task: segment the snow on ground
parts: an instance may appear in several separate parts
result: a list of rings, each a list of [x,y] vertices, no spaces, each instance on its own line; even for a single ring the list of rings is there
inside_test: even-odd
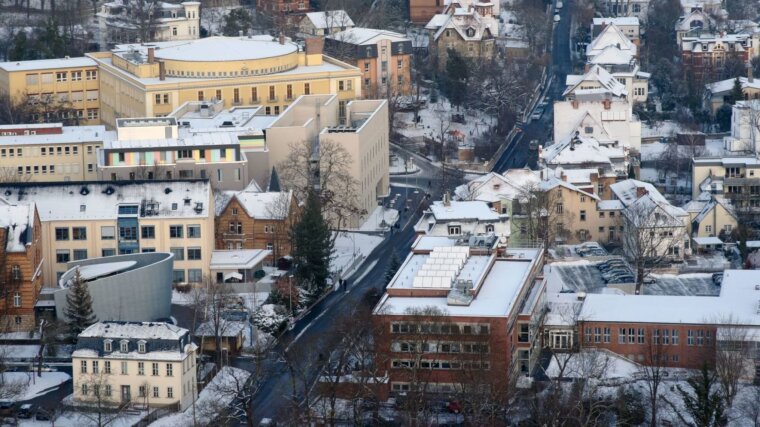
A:
[[[5,384],[23,384],[25,388],[24,394],[20,395],[15,398],[9,399],[15,401],[26,401],[45,394],[61,384],[71,379],[70,375],[62,372],[43,372],[41,377],[37,376],[36,373],[28,372],[6,372],[2,374],[2,382]]]
[[[410,174],[415,173],[419,171],[419,167],[415,163],[413,158],[404,159],[403,157],[393,155],[391,158],[389,169],[389,173],[392,175],[405,174]]]
[[[639,365],[626,358],[622,357],[610,352],[604,351],[589,350],[573,354],[561,353],[551,358],[550,364],[546,370],[546,374],[551,378],[556,378],[560,373],[561,367],[564,366],[564,370],[562,374],[564,378],[585,378],[592,377],[596,379],[608,380],[613,379],[629,379],[633,377],[639,369]],[[571,357],[569,361],[566,358]]]
[[[370,232],[375,231],[386,231],[398,221],[399,217],[398,211],[394,209],[387,209],[382,206],[378,206],[373,211],[359,228],[360,231]]]
[[[236,295],[241,298],[246,308],[249,312],[253,312],[265,302],[269,295],[269,292],[257,292],[253,293],[240,293]]]
[[[358,258],[364,259],[383,241],[383,237],[351,232],[340,232],[335,242],[334,257],[332,261],[331,270],[335,272],[344,273],[348,273],[347,269],[349,269],[354,261]]]
[[[95,425],[92,419],[78,413],[67,412],[60,415],[54,421],[56,427],[78,427]],[[147,411],[141,411],[137,413],[125,413],[107,423],[108,427],[131,427],[137,424],[141,419],[147,415]],[[49,427],[52,425],[50,421],[40,421],[29,419],[31,420],[18,420],[18,427]],[[97,415],[89,415],[92,416],[97,417]]]
[[[6,359],[19,360],[26,360],[35,358],[39,354],[40,346],[38,345],[0,345],[0,356]]]
[[[193,305],[194,301],[193,292],[188,292],[184,293],[173,289],[172,292],[172,296],[171,303],[179,305]]]
[[[657,141],[652,142],[642,143],[641,148],[641,155],[642,161],[655,161],[661,158],[667,149],[669,144]],[[705,139],[705,146],[697,148],[696,153],[699,157],[720,156],[730,153],[724,149],[724,143],[722,139],[710,138]],[[690,147],[686,146],[679,146],[679,150],[683,157],[692,157],[692,153]]]
[[[646,122],[642,122],[641,138],[656,137],[668,137],[675,136],[676,134],[685,130],[679,123],[671,121],[663,121],[650,124]]]

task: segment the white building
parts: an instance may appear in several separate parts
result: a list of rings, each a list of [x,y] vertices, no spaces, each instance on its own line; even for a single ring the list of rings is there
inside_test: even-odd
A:
[[[561,169],[555,174],[559,179],[564,175],[573,179],[573,170],[592,170],[604,174],[611,174],[617,177],[622,177],[626,175],[628,170],[628,150],[612,141],[601,142],[595,138],[582,135],[568,134],[565,138],[541,150],[539,156],[541,167],[550,169],[554,171]]]
[[[304,37],[323,36],[332,34],[349,29],[354,28],[355,24],[348,14],[343,10],[329,10],[331,11],[313,12],[306,13],[298,24],[298,35]]]
[[[733,152],[756,153],[760,153],[760,98],[747,101],[739,101],[734,104],[732,108],[731,135],[724,138],[725,150]]]
[[[197,1],[186,1],[179,4],[144,1],[142,9],[135,8],[135,2],[124,0],[116,0],[102,4],[99,11],[96,15],[99,29],[99,44],[102,50],[118,43],[128,43],[156,41],[173,41],[197,39],[200,37],[200,9],[201,3]],[[144,33],[147,39],[139,40]]]
[[[457,237],[480,236],[496,236],[500,238],[508,238],[510,234],[509,216],[505,213],[500,213],[489,207],[487,203],[482,201],[451,201],[446,193],[443,201],[435,201],[422,216],[415,226],[415,233],[436,236],[450,236]]]
[[[577,92],[565,101],[558,101],[554,103],[554,140],[559,141],[576,132],[583,136],[596,138],[600,142],[608,142],[633,150],[639,150],[641,143],[641,123],[638,118],[633,112],[631,103],[625,98],[615,97],[608,92],[592,89],[589,93]]]
[[[603,29],[597,37],[593,39],[586,48],[586,57],[589,62],[596,56],[600,54],[603,50],[609,46],[615,46],[621,51],[630,54],[631,57],[637,57],[638,53],[638,47],[614,24],[610,24]]]
[[[637,44],[640,42],[640,22],[637,16],[625,16],[621,17],[594,17],[591,27],[591,37],[597,37],[608,25],[615,25],[633,42]]]
[[[714,20],[710,15],[699,9],[695,9],[687,13],[679,18],[675,25],[678,46],[680,45],[684,37],[689,36],[698,36],[702,31],[709,32],[714,28],[715,24]]]
[[[197,396],[196,373],[197,369],[196,354],[197,346],[191,340],[189,331],[167,323],[127,322],[99,322],[89,327],[79,335],[76,350],[72,353],[73,399],[83,403],[95,401],[98,397],[115,405],[132,403],[155,406],[167,406],[177,410],[183,410],[190,406]]]

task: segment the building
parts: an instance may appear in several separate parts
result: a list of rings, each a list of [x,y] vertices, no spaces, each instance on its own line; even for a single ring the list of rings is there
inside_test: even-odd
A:
[[[154,4],[144,0],[133,1],[123,0],[116,0],[109,2],[103,3],[96,15],[98,25],[99,45],[101,50],[105,50],[118,43],[134,43],[160,41],[172,41],[198,39],[200,35],[200,9],[201,3],[197,1],[185,1],[179,4],[163,2]]]
[[[698,36],[703,33],[708,33],[715,29],[715,21],[711,16],[700,9],[695,9],[680,17],[675,26],[677,43],[680,46],[684,37],[689,36],[691,37]]]
[[[167,323],[114,322],[104,321],[90,326],[78,336],[76,350],[72,353],[73,399],[81,403],[91,402],[97,398],[117,405],[131,403],[170,408],[179,412],[188,408],[197,397],[197,346],[191,340],[189,331]]]
[[[714,114],[724,105],[729,104],[734,101],[732,97],[737,78],[738,79],[744,100],[756,100],[760,99],[760,80],[755,80],[752,74],[752,67],[747,68],[749,76],[723,80],[705,85],[704,102],[704,108],[709,109]],[[741,111],[737,111],[733,113],[741,115]]]
[[[384,295],[373,311],[373,319],[379,332],[376,338],[380,352],[376,361],[388,375],[391,394],[400,395],[422,389],[431,394],[447,396],[456,391],[470,390],[473,397],[484,392],[494,399],[503,398],[508,388],[522,375],[527,375],[540,352],[537,329],[537,318],[542,314],[540,300],[543,284],[541,273],[544,252],[540,249],[502,249],[495,252],[489,247],[479,247],[443,237],[420,236],[387,288]]]
[[[240,249],[238,250],[216,250],[212,252],[211,267],[211,275],[216,283],[256,283],[260,277],[257,276],[266,264],[266,260],[272,258],[272,252],[268,250],[254,249]]]
[[[614,24],[609,24],[603,28],[599,34],[586,47],[586,57],[587,61],[591,61],[596,56],[602,53],[608,46],[615,46],[622,52],[629,54],[633,58],[637,57],[638,53],[638,49],[637,45],[633,43],[623,31]]]
[[[309,0],[256,0],[256,11],[270,15],[276,15],[309,12],[311,8]]]
[[[354,28],[355,24],[348,14],[343,10],[332,10],[328,11],[314,12],[305,13],[298,24],[298,34],[304,37],[325,36],[348,30]]]
[[[84,126],[65,126],[61,123],[43,123],[39,124],[7,125],[0,126],[0,181],[11,182],[44,182],[83,181],[97,179],[97,153],[105,141],[113,136],[113,132],[106,131],[105,127],[100,125]]]
[[[757,35],[744,33],[730,34],[722,32],[715,34],[701,34],[697,36],[685,36],[681,38],[680,51],[683,70],[692,74],[697,82],[703,82],[716,81],[721,75],[724,63],[733,56],[744,64],[750,64],[751,59],[760,53],[760,45]]]
[[[640,45],[640,22],[638,18],[634,16],[625,16],[621,17],[601,17],[593,18],[591,26],[591,37],[594,38],[598,36],[608,25],[614,25],[636,45]]]
[[[737,227],[738,221],[731,201],[720,195],[712,195],[708,193],[701,193],[698,199],[689,202],[682,208],[689,213],[690,221],[690,234],[693,238],[714,237],[720,237],[724,240],[731,236],[732,231]]]
[[[56,317],[61,320],[66,320],[67,296],[78,271],[82,280],[87,284],[92,300],[92,311],[98,321],[152,321],[171,318],[171,298],[173,275],[173,254],[164,252],[155,253],[137,253],[73,261],[67,264],[68,270],[61,277],[58,284],[59,289],[53,294],[56,310]]]
[[[758,142],[760,135],[760,100],[756,98],[757,94],[754,94],[752,100],[738,101],[732,106],[731,130],[731,134],[724,138],[724,147],[728,152],[743,153],[756,153],[760,152],[760,148]],[[747,96],[747,91],[744,95]]]
[[[362,93],[365,98],[378,98],[385,97],[391,94],[402,95],[408,95],[411,91],[411,74],[412,40],[402,34],[390,31],[365,28],[355,28],[338,32],[326,37],[325,44],[326,52],[332,56],[350,64],[354,65],[362,71]]]
[[[554,140],[559,141],[576,132],[585,137],[592,137],[601,142],[610,142],[633,151],[639,151],[641,143],[641,123],[638,118],[633,112],[632,105],[627,99],[615,96],[606,90],[602,89],[591,89],[585,92],[582,87],[572,93],[568,93],[567,99],[563,101],[555,101],[553,106]]]
[[[270,263],[291,253],[290,236],[291,225],[295,223],[298,211],[298,206],[292,191],[274,191],[264,192],[252,185],[240,192],[225,192],[217,194],[216,209],[216,231],[215,244],[217,249],[238,250],[270,250]]]
[[[57,287],[60,279],[69,268],[69,262],[101,257],[142,252],[170,252],[174,254],[173,283],[198,283],[209,270],[209,264],[214,243],[214,200],[208,180],[191,181],[78,182],[56,183],[24,183],[0,185],[0,194],[5,194],[8,201],[21,204],[36,204],[41,222],[42,254],[45,260],[42,272],[47,287]]]
[[[301,96],[274,121],[270,124],[266,131],[269,165],[279,165],[287,159],[293,147],[306,142],[312,143],[312,147],[318,147],[324,144],[333,144],[344,148],[352,160],[348,169],[350,175],[357,184],[358,200],[355,209],[359,213],[351,216],[347,223],[340,226],[357,227],[378,205],[377,200],[389,194],[389,125],[387,100],[358,100],[346,102],[334,95]],[[321,182],[322,188],[329,188],[331,182]]]
[[[415,232],[419,235],[464,237],[475,236],[495,236],[504,243],[510,234],[509,216],[505,212],[506,207],[502,205],[502,212],[498,212],[484,202],[475,200],[471,201],[451,201],[448,194],[444,194],[443,200],[433,202],[420,218],[415,226]]]
[[[361,97],[361,72],[355,67],[322,55],[323,40],[307,39],[305,49],[283,37],[275,40],[269,36],[242,36],[238,37],[211,37],[195,40],[117,46],[113,51],[87,54],[97,63],[101,76],[101,105],[103,122],[112,127],[116,125],[116,119],[124,117],[158,117],[167,115],[188,101],[222,100],[225,108],[247,104],[254,104],[270,108],[275,115],[284,110],[299,96],[305,94],[336,94],[343,103]]]
[[[714,363],[716,352],[746,347],[749,351],[751,367],[742,377],[749,380],[760,378],[760,364],[757,356],[760,321],[757,305],[760,292],[757,287],[758,273],[752,270],[725,270],[719,296],[696,296],[588,294],[583,299],[579,316],[578,329],[582,347],[603,348],[643,364],[661,363],[667,367],[698,369],[705,363]]]
[[[437,14],[441,11],[442,5],[441,0],[409,0],[409,14],[411,22],[417,25],[423,25],[427,23]]]
[[[692,159],[692,200],[697,200],[703,192],[714,195],[721,195],[729,199],[736,199],[742,202],[743,206],[733,205],[737,207],[760,207],[760,193],[758,189],[757,177],[760,177],[760,162],[754,154],[749,156],[705,157]]]
[[[0,329],[4,332],[33,330],[37,325],[34,307],[37,302],[42,284],[42,273],[44,262],[40,218],[35,204],[13,204],[0,197],[0,243],[0,281],[3,291],[3,296],[0,300]]]
[[[555,170],[562,169],[554,175],[561,178],[563,173],[574,181],[575,170],[595,170],[599,176],[610,176],[620,179],[626,179],[629,167],[628,150],[619,146],[612,141],[606,141],[602,142],[592,137],[587,137],[579,133],[577,134],[570,134],[561,140],[545,148],[541,147],[539,154],[539,160],[541,167]],[[598,188],[590,188],[590,192],[596,193]]]
[[[445,7],[444,12],[432,17],[425,27],[429,35],[429,41],[428,45],[439,69],[445,68],[448,56],[448,49],[453,49],[463,57],[473,60],[491,60],[495,51],[495,41],[499,34],[497,14],[494,10],[494,3],[488,3],[474,2],[466,7],[462,7],[458,2],[452,2]]]
[[[605,16],[620,17],[637,17],[641,22],[646,22],[650,0],[604,0],[601,5],[603,9],[606,9]]]
[[[100,88],[98,64],[93,59],[86,57],[67,58],[8,62],[0,63],[0,93],[6,94],[15,102],[40,102],[60,108],[67,117],[43,117],[39,115],[38,119],[47,121],[70,120],[79,124],[92,125],[100,123]]]
[[[651,74],[640,71],[635,58],[630,57],[613,46],[609,46],[599,55],[594,58],[593,62],[588,63],[586,72],[581,75],[574,75],[570,74],[566,76],[566,88],[563,95],[566,99],[585,96],[607,94],[619,98],[623,98],[636,102],[646,102],[648,95],[648,82]]]

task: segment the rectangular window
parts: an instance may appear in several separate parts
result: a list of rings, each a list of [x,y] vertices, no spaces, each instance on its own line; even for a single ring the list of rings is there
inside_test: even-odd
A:
[[[188,281],[192,283],[200,283],[202,280],[202,270],[200,269],[188,269]]]
[[[187,259],[190,260],[201,260],[201,248],[197,247],[192,247],[194,248],[187,248]]]
[[[154,386],[153,389],[153,396],[154,398],[158,398],[160,397],[159,388]]]
[[[679,343],[679,332],[677,329],[673,329],[671,335],[671,341],[673,345],[678,345]]]
[[[580,221],[586,221],[586,212],[585,210],[581,210],[580,213]]]
[[[636,337],[635,336],[636,330],[633,328],[629,328],[628,331],[628,343],[630,344],[634,344],[635,342]]]
[[[144,366],[144,362],[138,362],[138,375],[143,376],[141,375],[145,375]]]
[[[73,257],[74,261],[87,259],[88,257],[87,249],[74,249],[73,252]]]
[[[139,391],[138,390],[139,397],[146,397],[146,386],[142,385],[140,385],[138,389]]]
[[[269,100],[272,101],[276,99],[275,87],[273,86],[269,86]]]
[[[343,91],[344,89],[344,82],[345,81],[341,80],[339,81],[338,82],[338,90]]]
[[[69,250],[56,250],[56,262],[59,263],[68,263],[70,260],[70,255]]]
[[[309,95],[310,93],[310,84],[308,83],[304,83],[304,94]]]
[[[169,249],[174,255],[174,261],[183,261],[184,259],[184,248],[180,247],[173,247]]]
[[[202,91],[198,91],[197,94],[197,100],[200,101],[204,101],[204,92]]]
[[[105,361],[104,364],[104,373],[106,374],[110,374],[112,373],[111,368],[111,362],[109,361]]]
[[[286,97],[287,99],[291,99],[293,98],[293,94],[292,85],[290,84],[289,83],[286,87]]]
[[[605,327],[604,330],[604,343],[611,343],[611,328]]]
[[[99,362],[95,360],[92,363],[92,373],[94,374],[98,374],[99,372]]]
[[[142,239],[154,239],[155,237],[155,226],[142,226],[141,229],[141,235]]]
[[[88,395],[88,384],[82,384],[81,387],[81,394],[85,396]]]
[[[97,79],[97,70],[87,70],[86,73],[86,79],[89,80],[93,80]]]
[[[154,376],[158,376],[159,374],[159,365],[157,362],[153,362],[152,365],[152,375]]]
[[[103,248],[101,252],[102,255],[100,256],[105,257],[112,256],[116,255],[116,250],[112,248]]]
[[[59,82],[66,82],[67,80],[67,72],[57,72],[56,75],[56,81]]]
[[[222,91],[218,89],[217,91],[216,89],[216,99],[218,100],[222,100]]]
[[[619,332],[618,339],[619,337],[618,343],[621,344],[625,344],[626,342],[626,329],[624,328],[619,328]]]
[[[170,238],[182,238],[183,236],[183,226],[181,225],[171,225],[170,228]]]
[[[167,398],[173,398],[173,388],[171,387],[167,387]]]
[[[105,385],[105,396],[107,397],[111,397],[112,395],[112,386],[110,385]]]
[[[200,238],[201,236],[201,229],[200,225],[188,225],[187,228],[187,237],[190,238]]]
[[[122,241],[133,241],[137,240],[137,226],[119,226],[119,239]]]
[[[173,282],[176,283],[185,283],[185,271],[183,270],[173,270]]]
[[[122,361],[121,364],[121,374],[124,375],[128,375],[128,362],[124,361]]]
[[[173,364],[171,363],[167,363],[166,366],[166,375],[170,377],[173,376]]]
[[[694,345],[694,331],[692,330],[687,330],[687,345],[692,346]]]
[[[87,238],[87,231],[86,227],[73,227],[72,230],[72,236],[73,240],[86,240]]]
[[[88,365],[86,360],[82,360],[80,363],[80,373],[85,374],[88,372]]]
[[[637,343],[640,344],[645,344],[645,329],[643,328],[638,328],[638,338]]]
[[[56,241],[60,241],[69,240],[69,228],[65,227],[56,227],[55,230]]]

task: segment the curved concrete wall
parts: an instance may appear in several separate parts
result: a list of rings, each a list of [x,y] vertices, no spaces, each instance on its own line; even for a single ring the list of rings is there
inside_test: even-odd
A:
[[[136,265],[125,271],[109,276],[95,279],[87,283],[93,302],[93,311],[98,320],[149,321],[170,317],[172,272],[173,268],[173,253],[138,253],[77,261],[67,264],[70,268],[61,278],[60,283],[65,283],[74,276],[76,266],[85,265],[92,265],[124,261],[136,261]],[[63,288],[54,293],[57,319],[67,320],[64,313],[66,305],[66,296],[69,290]]]

